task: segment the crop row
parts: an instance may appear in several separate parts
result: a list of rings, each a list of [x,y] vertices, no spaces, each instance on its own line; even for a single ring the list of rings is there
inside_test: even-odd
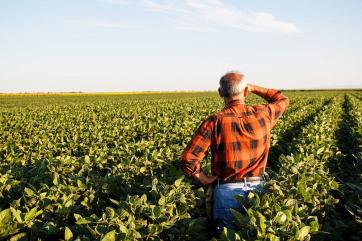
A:
[[[362,222],[362,204],[361,200],[362,194],[362,157],[361,152],[362,142],[361,101],[351,95],[345,95],[343,106],[344,110],[343,117],[340,123],[336,136],[341,155],[331,160],[329,166],[331,174],[335,176],[340,185],[339,190],[332,193],[339,201],[335,208],[325,220],[326,231],[332,233],[332,237],[336,240],[340,239],[357,240],[362,236],[361,228]]]
[[[288,154],[294,151],[298,138],[300,138],[301,133],[304,127],[311,123],[315,117],[323,107],[331,101],[331,98],[323,97],[319,98],[305,98],[297,104],[301,107],[294,110],[288,110],[278,122],[278,123],[272,131],[271,142],[271,147],[269,153],[268,161],[272,171],[277,171],[277,167],[279,156],[282,154]]]

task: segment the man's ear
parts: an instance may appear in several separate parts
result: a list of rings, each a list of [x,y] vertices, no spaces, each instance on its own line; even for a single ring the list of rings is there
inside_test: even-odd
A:
[[[244,97],[246,97],[247,96],[249,92],[248,87],[245,87],[244,92]]]
[[[222,93],[220,88],[218,88],[218,92],[220,97],[223,97]]]

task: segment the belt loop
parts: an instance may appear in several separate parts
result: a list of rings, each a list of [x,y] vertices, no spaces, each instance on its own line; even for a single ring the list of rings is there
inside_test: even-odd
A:
[[[219,178],[217,178],[217,185],[219,188]]]
[[[244,184],[245,188],[246,186],[246,177],[243,178]]]

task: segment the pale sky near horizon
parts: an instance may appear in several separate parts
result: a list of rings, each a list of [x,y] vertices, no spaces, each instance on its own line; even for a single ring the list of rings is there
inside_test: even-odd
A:
[[[51,0],[47,1],[35,0],[0,0],[0,92],[107,91],[208,90],[217,90],[219,77],[229,70],[241,70],[250,82],[268,87],[288,89],[362,87],[362,0],[321,0],[317,1],[259,0],[90,0]]]

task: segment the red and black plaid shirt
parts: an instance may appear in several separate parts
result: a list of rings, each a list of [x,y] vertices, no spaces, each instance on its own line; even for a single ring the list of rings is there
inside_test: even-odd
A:
[[[261,105],[251,106],[244,105],[238,100],[232,102],[221,111],[208,117],[199,127],[184,151],[182,157],[183,167],[185,174],[190,175],[197,173],[201,171],[201,161],[205,156],[210,147],[212,155],[211,171],[213,176],[214,174],[224,181],[239,180],[246,176],[263,176],[267,162],[270,143],[270,132],[289,104],[289,99],[276,90],[269,89],[264,97],[270,103]]]

